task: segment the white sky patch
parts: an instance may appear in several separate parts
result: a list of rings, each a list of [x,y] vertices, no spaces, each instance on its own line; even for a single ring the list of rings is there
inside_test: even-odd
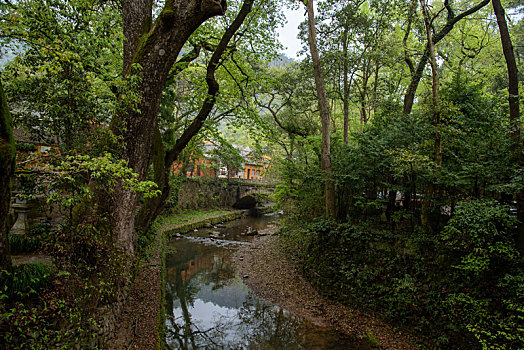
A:
[[[285,8],[284,13],[287,19],[287,23],[283,27],[278,29],[279,40],[283,44],[284,48],[283,52],[290,58],[296,59],[301,57],[297,56],[298,51],[302,48],[301,40],[297,37],[299,32],[298,28],[300,23],[306,19],[305,11],[305,7],[301,6],[298,10],[293,10]]]

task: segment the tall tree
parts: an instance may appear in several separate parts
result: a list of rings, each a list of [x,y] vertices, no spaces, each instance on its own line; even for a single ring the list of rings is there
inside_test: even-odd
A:
[[[345,144],[347,145],[349,141],[349,98],[351,86],[352,78],[348,78],[349,72],[349,56],[348,52],[349,40],[349,35],[348,20],[344,21],[345,26],[343,27],[342,42],[343,73],[343,90],[342,94],[343,106],[343,139]]]
[[[332,172],[330,153],[331,148],[330,143],[330,112],[323,78],[321,68],[320,58],[317,46],[313,0],[306,0],[305,4],[308,18],[308,39],[313,65],[313,69],[320,113],[322,138],[321,145],[321,167],[324,173],[325,179],[325,187],[324,191],[325,203],[325,216],[329,218],[335,217],[335,187]]]
[[[420,3],[423,15],[427,41],[427,47],[429,47],[432,76],[432,87],[433,109],[434,143],[434,161],[436,166],[439,167],[442,165],[442,152],[440,126],[440,117],[439,86],[439,76],[434,44],[432,34],[432,23],[435,17],[431,18],[429,12],[428,5],[425,0],[420,0]],[[423,204],[421,220],[424,227],[428,222],[428,213],[435,190],[435,185],[433,181],[429,185],[426,193],[426,197]]]
[[[522,167],[524,164],[524,157],[522,149],[519,120],[520,115],[519,106],[518,72],[513,47],[505,16],[505,12],[499,0],[492,0],[493,8],[496,16],[499,29],[503,52],[507,66],[508,80],[508,87],[509,117],[511,144],[511,148],[515,161]],[[516,195],[517,205],[517,217],[519,221],[519,233],[517,238],[519,249],[524,253],[524,188],[518,190]]]
[[[15,145],[13,136],[11,116],[9,110],[1,81],[0,82],[0,167],[2,170],[0,173],[0,275],[2,270],[11,270],[11,262],[9,252],[9,246],[8,235],[10,227],[9,222],[9,213],[11,198],[11,188],[15,165]]]
[[[321,22],[318,29],[320,36],[320,41],[319,46],[323,53],[323,59],[330,68],[326,73],[333,81],[334,92],[342,103],[343,117],[343,137],[345,145],[349,142],[350,102],[350,97],[352,85],[360,63],[364,54],[367,49],[362,49],[360,53],[358,49],[367,45],[362,45],[356,44],[358,37],[365,37],[370,27],[360,9],[365,0],[356,0],[347,2],[333,1],[327,2],[321,5],[321,14],[319,15]]]

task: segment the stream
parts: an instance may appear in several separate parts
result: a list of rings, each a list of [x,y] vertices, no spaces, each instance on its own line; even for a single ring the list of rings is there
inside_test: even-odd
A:
[[[243,282],[243,277],[239,276],[231,259],[234,252],[240,245],[247,244],[254,238],[246,234],[255,230],[261,233],[274,229],[276,217],[267,215],[258,218],[248,217],[210,228],[197,230],[185,235],[181,238],[174,238],[168,242],[168,253],[166,257],[166,334],[165,343],[167,349],[335,349],[352,349],[359,348],[347,336],[334,330],[316,326],[307,321],[291,315],[289,312],[254,295]]]

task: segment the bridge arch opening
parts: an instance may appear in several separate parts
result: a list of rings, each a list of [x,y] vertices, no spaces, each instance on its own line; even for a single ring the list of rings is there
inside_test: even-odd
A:
[[[258,202],[258,200],[252,195],[247,195],[245,196],[240,198],[233,204],[233,208],[238,209],[251,209],[257,206]]]

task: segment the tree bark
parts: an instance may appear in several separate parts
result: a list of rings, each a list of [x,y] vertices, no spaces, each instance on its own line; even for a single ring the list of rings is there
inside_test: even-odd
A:
[[[348,30],[347,25],[344,29],[343,42],[343,97],[343,138],[344,144],[348,145],[349,141],[349,104],[350,84],[348,80],[349,67],[348,58]]]
[[[362,86],[359,90],[360,94],[360,129],[362,132],[364,126],[368,121],[366,101],[367,96],[368,84],[370,72],[370,68],[371,60],[369,59],[366,63],[365,68],[363,72],[362,82]]]
[[[122,5],[122,14],[124,38],[123,48],[124,52],[124,60],[123,71],[124,75],[128,74],[130,67],[133,62],[133,55],[136,53],[139,43],[140,36],[149,32],[152,24],[152,12],[153,0],[123,0]]]
[[[424,70],[430,58],[430,53],[429,42],[426,46],[422,56],[412,77],[404,98],[404,103],[403,114],[410,114],[412,110],[415,94]],[[453,10],[448,0],[445,0],[444,5],[448,14],[446,24],[442,27],[438,33],[435,33],[432,38],[433,44],[435,45],[447,35],[453,28],[456,23],[465,17],[476,12],[488,4],[491,0],[484,0],[475,6],[465,11],[458,15],[455,15]]]
[[[0,276],[3,270],[11,271],[11,264],[8,235],[10,229],[9,214],[11,199],[12,180],[14,175],[16,150],[13,135],[11,117],[2,85],[0,80],[0,169],[3,169],[0,172]]]
[[[120,154],[133,171],[138,174],[138,180],[144,180],[149,165],[153,135],[157,122],[157,117],[162,93],[167,77],[183,46],[193,32],[207,19],[224,13],[226,8],[226,0],[167,0],[162,11],[152,25],[147,25],[151,16],[151,0],[125,0],[122,4],[125,42],[124,63],[126,78],[137,77],[139,82],[136,91],[139,97],[139,103],[129,106],[132,102],[123,105],[124,110],[113,119],[111,127],[114,133],[122,137],[124,143]],[[117,245],[128,255],[134,255],[136,246],[136,235],[134,231],[135,217],[139,195],[118,184],[114,189],[111,211],[113,222],[113,229]]]
[[[505,16],[505,12],[499,0],[492,0],[493,8],[496,16],[500,34],[503,51],[507,67],[508,75],[508,90],[509,114],[511,150],[515,160],[521,168],[524,166],[524,157],[522,149],[519,121],[520,112],[519,107],[518,72],[513,48]],[[521,252],[524,252],[524,188],[516,193],[517,209],[517,218],[519,221],[518,228],[517,245]]]
[[[153,136],[152,151],[152,161],[154,176],[154,180],[162,194],[158,195],[158,196],[146,199],[136,214],[135,223],[135,228],[136,232],[143,234],[149,231],[154,221],[158,216],[162,210],[169,196],[171,189],[169,183],[169,178],[171,169],[170,164],[166,164],[166,154],[159,129],[157,127]]]
[[[316,35],[313,0],[307,0],[306,5],[308,20],[308,39],[313,65],[313,71],[315,80],[315,84],[318,96],[318,103],[320,112],[322,136],[321,151],[321,167],[324,173],[325,179],[325,187],[324,191],[325,203],[325,214],[326,218],[335,218],[335,187],[333,179],[330,155],[330,113],[321,68],[320,58],[316,42]]]
[[[501,41],[508,72],[508,91],[509,113],[511,145],[512,151],[520,157],[520,153],[521,148],[520,141],[519,110],[518,72],[512,44],[505,16],[505,12],[499,0],[492,0],[492,3],[497,20],[500,33]]]

